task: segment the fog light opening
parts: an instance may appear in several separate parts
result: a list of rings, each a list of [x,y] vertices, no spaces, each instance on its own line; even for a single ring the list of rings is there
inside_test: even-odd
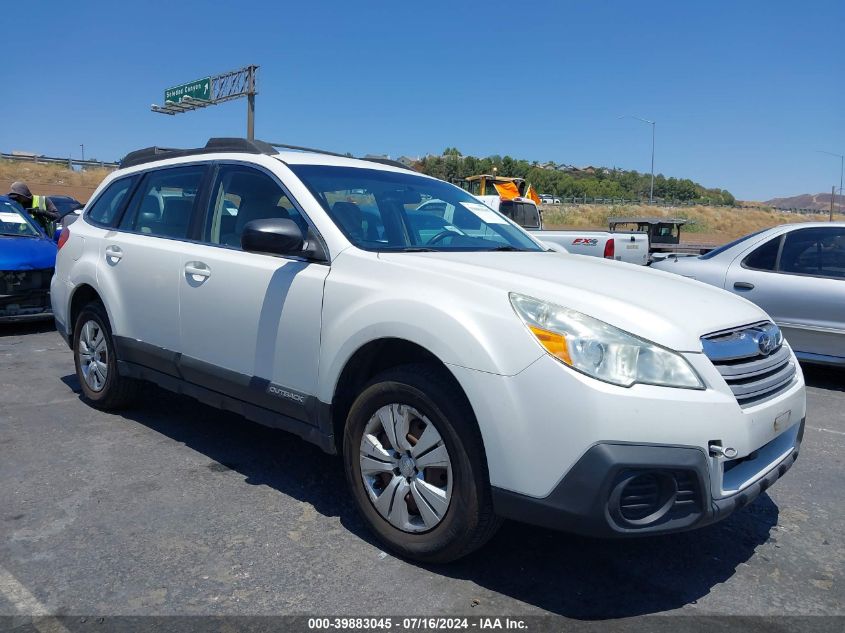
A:
[[[662,519],[672,508],[676,500],[678,489],[676,480],[670,471],[634,471],[623,476],[614,488],[610,500],[610,510],[616,520],[625,526],[640,527],[650,525]]]

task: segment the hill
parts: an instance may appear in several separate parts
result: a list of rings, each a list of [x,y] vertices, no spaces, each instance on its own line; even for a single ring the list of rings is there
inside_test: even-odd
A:
[[[820,193],[818,194],[803,194],[790,197],[776,198],[766,201],[767,205],[775,208],[784,209],[813,209],[821,211],[827,211],[830,209],[831,193]],[[844,206],[841,197],[837,194],[834,204],[834,210],[838,212],[842,210]]]

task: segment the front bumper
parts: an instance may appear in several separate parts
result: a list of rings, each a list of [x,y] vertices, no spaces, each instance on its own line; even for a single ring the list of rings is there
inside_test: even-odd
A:
[[[0,295],[0,323],[17,322],[53,318],[49,292],[39,291],[32,291],[16,295]]]
[[[53,272],[52,268],[42,270],[24,270],[0,271],[0,323],[26,321],[52,317],[50,293],[50,281]]]
[[[719,498],[719,491],[711,490],[710,456],[696,447],[600,443],[589,449],[547,497],[537,498],[494,487],[493,500],[496,513],[506,518],[595,537],[620,537],[668,533],[698,528],[726,518],[734,511],[751,503],[787,471],[798,457],[805,419],[785,431],[753,455],[736,461],[751,468],[756,460],[762,462],[764,474],[736,492]],[[667,483],[636,487],[636,481],[658,481]],[[650,504],[652,507],[631,511],[631,507]],[[633,494],[624,492],[634,482]]]

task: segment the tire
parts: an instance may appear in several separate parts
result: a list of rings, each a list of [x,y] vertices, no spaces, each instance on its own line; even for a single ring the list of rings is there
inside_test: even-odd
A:
[[[369,527],[390,550],[403,557],[427,563],[444,563],[458,559],[483,546],[495,533],[502,521],[494,515],[482,441],[474,415],[462,392],[434,366],[408,365],[389,370],[377,376],[363,389],[350,408],[345,427],[343,456],[347,479],[359,509]],[[388,436],[391,419],[395,421],[392,441]],[[404,439],[395,429],[408,429]],[[435,435],[429,434],[429,426],[434,427]]]
[[[84,306],[76,320],[73,333],[73,348],[76,373],[84,396],[94,407],[104,410],[115,410],[127,407],[133,403],[138,395],[139,385],[138,381],[118,375],[115,349],[108,317],[104,306],[98,302],[93,302]]]

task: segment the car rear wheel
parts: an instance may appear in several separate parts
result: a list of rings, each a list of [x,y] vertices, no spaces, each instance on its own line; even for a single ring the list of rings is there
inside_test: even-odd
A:
[[[139,386],[137,381],[119,375],[117,368],[117,360],[109,322],[104,307],[99,303],[89,303],[80,312],[74,328],[73,345],[76,374],[85,397],[96,407],[107,410],[123,408],[133,402],[137,394]]]
[[[370,527],[392,551],[409,558],[426,562],[447,562],[461,557],[482,546],[495,532],[500,522],[493,512],[481,438],[472,411],[459,389],[436,368],[414,364],[390,370],[378,376],[364,388],[350,409],[344,436],[344,459],[347,478],[361,513]]]

